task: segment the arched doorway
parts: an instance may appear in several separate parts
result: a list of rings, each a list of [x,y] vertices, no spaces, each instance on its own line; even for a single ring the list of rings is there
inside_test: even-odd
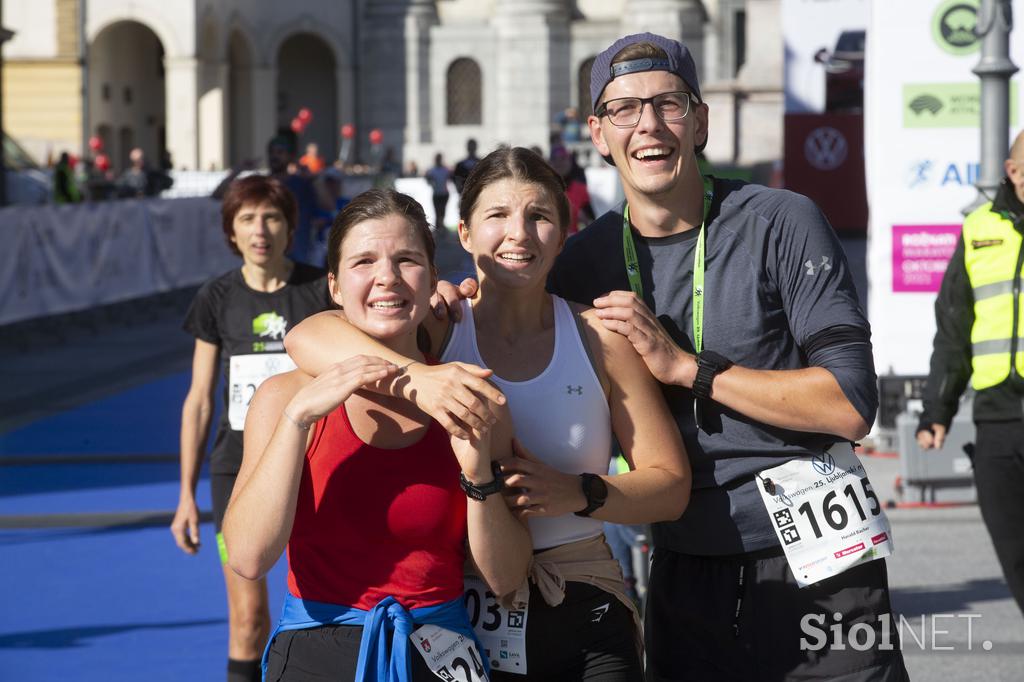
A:
[[[244,160],[261,155],[254,142],[253,119],[252,110],[253,104],[252,81],[252,53],[249,40],[238,30],[231,32],[228,45],[228,86],[229,96],[227,121],[230,121],[229,130],[229,161],[232,166],[236,166]]]
[[[334,56],[328,44],[318,36],[308,33],[299,33],[291,36],[282,43],[278,53],[277,120],[279,126],[287,127],[302,107],[308,108],[313,114],[313,121],[299,137],[299,156],[307,143],[316,142],[319,146],[319,153],[329,162],[337,157],[339,128],[337,115],[336,64]]]
[[[120,21],[102,30],[89,46],[89,120],[92,131],[105,131],[108,138],[105,152],[114,163],[122,164],[131,149],[122,147],[133,145],[141,147],[151,165],[155,165],[160,157],[160,132],[166,125],[165,103],[164,48],[156,34],[144,24],[134,21]],[[109,131],[122,131],[116,138]],[[123,170],[122,166],[114,168],[117,173]],[[125,129],[132,132],[128,135],[124,134]]]

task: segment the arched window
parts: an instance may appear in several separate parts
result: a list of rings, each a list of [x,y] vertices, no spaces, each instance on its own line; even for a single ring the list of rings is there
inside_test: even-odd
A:
[[[446,83],[447,119],[447,125],[482,125],[482,80],[480,67],[475,61],[469,58],[459,58],[452,62],[448,69]]]
[[[591,56],[580,65],[578,73],[578,109],[580,120],[585,123],[587,119],[593,112],[590,90],[591,76],[592,68],[596,58]]]

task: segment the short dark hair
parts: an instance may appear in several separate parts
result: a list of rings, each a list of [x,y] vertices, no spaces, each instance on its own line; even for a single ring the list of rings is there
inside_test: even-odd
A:
[[[333,222],[327,241],[327,259],[329,272],[337,277],[339,273],[341,248],[344,239],[349,231],[358,224],[367,220],[382,219],[392,215],[400,215],[412,224],[422,239],[430,263],[432,268],[435,255],[435,242],[422,207],[414,198],[391,189],[370,189],[356,196],[342,209]]]
[[[245,204],[256,204],[269,203],[282,212],[288,227],[288,248],[290,248],[298,219],[298,207],[294,195],[281,181],[268,176],[252,175],[230,183],[224,195],[221,208],[222,226],[229,248],[237,255],[241,256],[241,252],[232,239],[234,232],[233,220]]]
[[[459,204],[460,217],[468,224],[472,213],[484,188],[493,183],[509,178],[538,185],[548,192],[556,204],[560,228],[564,233],[569,227],[569,204],[565,193],[566,187],[564,180],[541,156],[526,148],[503,146],[489,153],[474,166],[465,182]]]

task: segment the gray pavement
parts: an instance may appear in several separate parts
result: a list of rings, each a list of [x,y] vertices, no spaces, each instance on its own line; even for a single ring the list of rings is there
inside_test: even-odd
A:
[[[899,508],[887,510],[893,529],[897,553],[887,560],[893,606],[899,617],[893,626],[900,631],[905,661],[912,680],[934,680],[1008,682],[1024,681],[1024,618],[1010,595],[977,505],[944,508]],[[899,472],[899,460],[875,457],[861,457],[872,483],[882,501],[900,501],[893,484]]]

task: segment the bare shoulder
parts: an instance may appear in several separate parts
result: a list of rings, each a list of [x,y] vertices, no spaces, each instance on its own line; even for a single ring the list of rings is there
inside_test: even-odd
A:
[[[256,391],[250,406],[250,413],[254,408],[261,411],[279,409],[292,399],[299,390],[312,381],[313,377],[300,370],[296,369],[291,371],[275,375],[265,380]]]
[[[627,338],[616,332],[607,329],[598,317],[594,308],[577,304],[569,304],[579,309],[579,315],[584,324],[591,347],[594,352],[600,351],[607,359],[616,359],[625,358],[636,355],[635,350]]]

